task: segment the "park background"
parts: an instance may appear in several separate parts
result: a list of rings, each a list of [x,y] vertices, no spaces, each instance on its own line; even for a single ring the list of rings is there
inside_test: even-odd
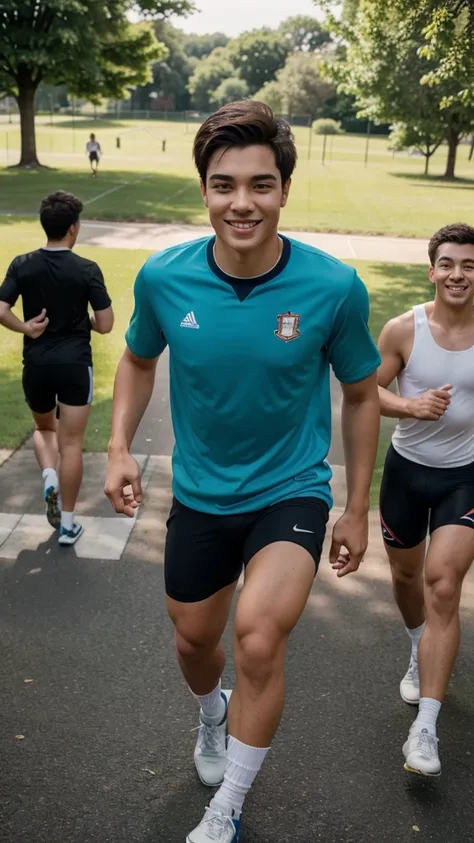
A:
[[[405,0],[346,0],[342,3],[313,3],[314,14],[296,14],[269,25],[231,35],[225,32],[191,32],[192,3],[182,0],[134,5],[118,1],[114,25],[103,13],[103,3],[83,0],[61,18],[57,0],[34,4],[6,2],[6,25],[0,33],[0,167],[0,250],[3,272],[15,255],[43,244],[37,213],[41,197],[58,188],[73,191],[85,204],[83,219],[203,225],[208,222],[191,156],[193,136],[206,115],[225,102],[248,97],[263,100],[292,124],[299,157],[288,205],[282,213],[281,230],[329,232],[428,238],[438,227],[457,220],[473,221],[474,56],[470,46],[474,13],[469,3],[422,0],[414,11]],[[107,448],[113,379],[131,309],[133,280],[149,251],[78,246],[78,252],[100,263],[114,302],[117,324],[109,339],[95,338],[95,401],[85,445],[92,452]],[[426,268],[401,262],[395,264],[352,260],[371,294],[371,328],[375,339],[386,320],[431,295]],[[20,378],[21,337],[4,331],[0,348],[0,448],[17,448],[31,432],[31,417],[23,400]],[[91,179],[85,149],[90,132],[95,132],[104,151],[98,179]],[[373,491],[375,501],[391,423],[384,421]]]

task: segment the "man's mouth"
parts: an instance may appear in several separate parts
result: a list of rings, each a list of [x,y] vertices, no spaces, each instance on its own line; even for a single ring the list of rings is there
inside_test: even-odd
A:
[[[460,293],[465,291],[469,288],[468,287],[467,285],[446,285],[448,290],[453,291],[451,292],[456,292]]]
[[[259,225],[260,221],[248,221],[226,220],[226,223],[230,225],[231,227],[236,228],[242,230],[249,230],[254,228]]]

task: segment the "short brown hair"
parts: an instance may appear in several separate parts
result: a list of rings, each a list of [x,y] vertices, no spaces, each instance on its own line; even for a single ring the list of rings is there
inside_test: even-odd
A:
[[[79,216],[83,209],[83,203],[73,194],[62,191],[56,191],[43,199],[40,208],[40,218],[41,224],[47,236],[51,240],[62,240],[66,235],[71,225],[78,222]]]
[[[442,228],[433,235],[428,246],[428,252],[431,265],[434,265],[438,248],[445,243],[454,243],[462,245],[474,245],[474,228],[464,223],[453,223]]]
[[[244,147],[252,145],[268,145],[274,153],[277,167],[281,174],[282,184],[291,177],[296,164],[297,154],[292,132],[287,122],[280,118],[275,118],[273,112],[266,104],[256,101],[239,101],[225,105],[205,120],[198,131],[193,145],[193,158],[201,179],[205,184],[209,160],[217,150],[232,147]]]

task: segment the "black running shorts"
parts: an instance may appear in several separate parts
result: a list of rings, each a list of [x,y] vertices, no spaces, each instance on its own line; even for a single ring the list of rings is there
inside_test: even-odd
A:
[[[23,389],[26,401],[33,412],[40,414],[47,413],[53,410],[58,402],[71,406],[84,406],[92,403],[93,391],[93,377],[92,368],[86,364],[53,364],[37,365],[26,362],[23,371]]]
[[[314,559],[316,575],[324,540],[329,512],[327,504],[318,498],[305,497],[287,500],[250,513],[231,515],[213,515],[192,510],[174,499],[167,523],[168,528],[165,551],[165,583],[167,595],[178,602],[197,602],[205,599],[238,580],[242,570],[256,553],[268,545],[280,541],[287,541],[304,547]]]
[[[391,445],[386,457],[380,495],[380,515],[383,538],[387,546],[400,549],[408,549],[414,547],[423,541],[427,534],[443,526],[450,525],[463,525],[474,529],[474,463],[454,468],[427,467],[413,462],[401,456]]]
[[[92,163],[94,161],[98,162],[98,153],[95,151],[93,151],[89,153],[89,159]]]

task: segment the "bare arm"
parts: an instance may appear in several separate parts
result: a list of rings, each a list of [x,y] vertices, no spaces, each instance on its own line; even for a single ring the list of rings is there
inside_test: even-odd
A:
[[[380,335],[378,345],[382,361],[378,373],[378,386],[381,416],[398,419],[413,418],[432,420],[438,420],[444,413],[449,405],[451,385],[445,385],[436,390],[431,389],[419,397],[413,398],[404,397],[392,392],[388,388],[405,366],[403,347],[412,340],[413,332],[413,319],[411,314],[404,314],[386,323]]]
[[[92,330],[100,334],[106,334],[111,332],[114,324],[114,314],[112,306],[110,306],[102,310],[96,311],[90,316],[91,326]]]
[[[150,400],[153,390],[156,366],[158,358],[152,359],[143,359],[137,357],[126,347],[118,366],[114,384],[111,438],[109,444],[109,453],[129,451],[133,438]]]
[[[380,409],[377,385],[377,376],[375,372],[361,381],[351,384],[342,384],[343,395],[342,414],[342,431],[345,459],[347,491],[347,499],[345,512],[334,526],[330,554],[330,561],[339,578],[358,569],[368,545],[368,513],[370,505],[370,490],[378,444],[380,420]],[[347,552],[341,552],[342,547],[347,548]]]
[[[368,512],[370,505],[370,489],[377,451],[380,423],[380,410],[377,386],[377,375],[374,373],[362,381],[352,384],[342,384],[343,399],[342,404],[342,434],[345,458],[347,491],[346,511],[362,514]]]
[[[150,400],[154,384],[156,366],[158,358],[150,359],[137,358],[127,347],[118,365],[114,386],[112,420],[112,429],[108,451],[108,464],[105,493],[109,498],[116,512],[132,517],[143,500],[139,466],[129,452],[133,438]],[[131,493],[126,491],[131,485]]]
[[[23,334],[34,339],[40,337],[44,332],[50,320],[47,318],[45,309],[36,317],[25,322],[21,320],[12,312],[11,307],[7,302],[0,301],[0,324],[14,332]]]

